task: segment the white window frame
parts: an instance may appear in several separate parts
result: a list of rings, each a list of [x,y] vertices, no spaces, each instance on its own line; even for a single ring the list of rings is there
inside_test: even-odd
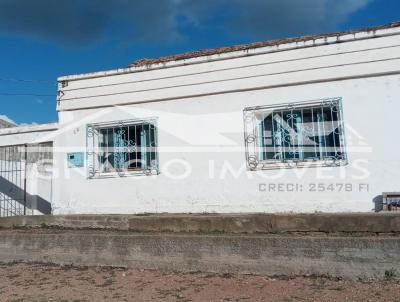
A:
[[[115,177],[144,176],[159,175],[159,167],[158,140],[158,118],[147,118],[145,119],[123,120],[118,121],[88,124],[86,130],[86,146],[87,178],[90,179]],[[152,131],[153,137],[151,145],[144,147],[147,155],[148,148],[151,148],[150,154],[154,152],[154,158],[150,158],[151,165],[149,166],[138,168],[134,170],[124,167],[119,169],[112,167],[114,171],[103,171],[101,163],[100,156],[105,154],[104,147],[100,147],[100,130],[105,129],[120,129],[129,127],[142,126],[144,125],[148,126],[150,131]],[[129,140],[127,145],[125,140],[123,147],[112,147],[122,149],[121,153],[132,152],[136,147],[134,141],[132,144]]]
[[[311,101],[280,104],[265,106],[249,107],[244,109],[243,113],[244,121],[244,135],[246,158],[247,168],[252,171],[261,170],[304,167],[330,166],[330,167],[347,165],[348,161],[346,148],[343,117],[342,98],[336,97]],[[260,126],[260,121],[264,121],[264,116],[278,112],[284,112],[291,111],[293,117],[293,111],[300,111],[302,115],[304,109],[311,109],[315,110],[322,108],[330,107],[337,114],[338,120],[336,125],[340,143],[336,152],[336,145],[335,150],[336,157],[331,156],[327,156],[323,158],[296,158],[287,159],[283,158],[275,159],[264,159],[265,149],[265,138],[264,134],[260,134],[261,129],[265,126]],[[297,148],[300,149],[305,146],[298,143]],[[275,135],[275,131],[272,131],[273,135]],[[283,154],[281,149],[279,153]],[[300,152],[299,150],[294,152]]]

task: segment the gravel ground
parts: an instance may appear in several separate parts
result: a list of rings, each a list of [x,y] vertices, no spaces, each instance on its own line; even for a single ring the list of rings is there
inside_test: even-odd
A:
[[[128,269],[108,268],[65,267],[38,265],[14,264],[12,265],[0,265],[0,301],[12,301],[16,302],[31,301],[41,302],[54,301],[69,301],[73,302],[84,301],[193,301],[277,301],[285,302],[298,301],[336,301],[340,302],[349,301],[395,301],[400,302],[400,280],[395,280],[376,282],[360,282],[322,278],[304,278],[282,279],[268,278],[260,276],[232,275],[166,273],[155,271]]]

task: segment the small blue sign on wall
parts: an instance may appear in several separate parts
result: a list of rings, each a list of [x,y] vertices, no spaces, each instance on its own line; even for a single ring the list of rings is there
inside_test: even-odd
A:
[[[77,152],[73,153],[69,153],[67,154],[68,168],[73,168],[84,167],[84,153],[82,152]]]

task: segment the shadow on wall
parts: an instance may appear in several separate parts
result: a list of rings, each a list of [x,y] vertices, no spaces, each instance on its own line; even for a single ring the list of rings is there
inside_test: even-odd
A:
[[[16,201],[22,205],[24,204],[23,198],[24,194],[24,190],[19,187],[8,180],[0,176],[0,193],[2,193]],[[26,204],[27,208],[36,210],[43,214],[51,214],[51,203],[44,199],[38,195],[32,195],[27,192],[27,200]]]
[[[379,195],[375,197],[374,196],[373,201],[375,205],[375,212],[381,212],[383,209],[383,195]]]

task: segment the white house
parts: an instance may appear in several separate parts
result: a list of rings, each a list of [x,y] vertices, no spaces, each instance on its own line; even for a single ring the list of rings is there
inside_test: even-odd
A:
[[[59,128],[46,138],[54,141],[53,213],[230,212],[329,212],[372,211],[383,192],[400,192],[400,142],[398,113],[400,109],[400,22],[385,26],[350,32],[305,37],[223,48],[135,62],[127,68],[59,78],[58,102]]]

